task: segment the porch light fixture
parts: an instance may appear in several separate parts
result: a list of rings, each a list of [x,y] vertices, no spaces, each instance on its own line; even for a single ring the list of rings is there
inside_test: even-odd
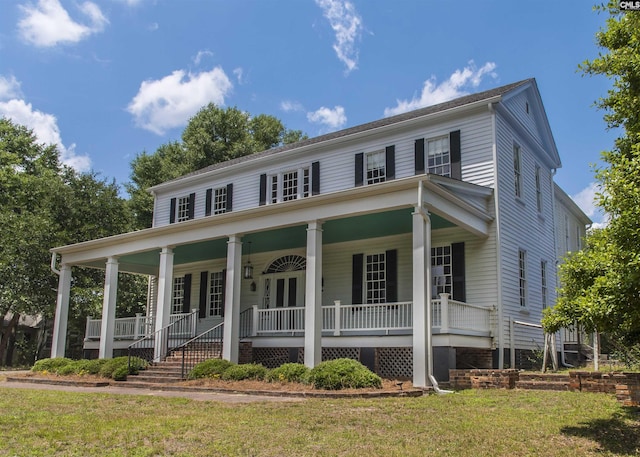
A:
[[[251,242],[249,240],[248,245],[248,261],[246,265],[244,267],[243,278],[246,279],[253,279],[253,267],[250,261],[251,246]]]

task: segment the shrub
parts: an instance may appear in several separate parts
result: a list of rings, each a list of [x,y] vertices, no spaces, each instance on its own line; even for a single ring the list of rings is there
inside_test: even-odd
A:
[[[139,357],[131,357],[130,360],[126,357],[124,357],[127,361],[129,365],[128,370],[128,374],[137,375],[140,370],[144,370],[148,368],[149,364],[147,361]]]
[[[120,375],[124,371],[126,380],[126,374],[137,374],[140,369],[144,369],[149,365],[146,361],[137,357],[131,357],[131,366],[129,369],[129,358],[125,356],[110,359],[103,363],[98,374],[102,377],[116,379],[114,376],[116,373]],[[124,370],[120,368],[124,366]]]
[[[128,373],[129,375],[129,370],[127,365],[120,365],[111,373],[111,378],[117,381],[125,381],[127,378]]]
[[[191,371],[188,376],[188,379],[215,378],[221,377],[225,370],[234,365],[232,362],[222,359],[209,359],[197,364]]]
[[[310,370],[308,377],[308,383],[319,389],[334,390],[346,388],[366,388],[371,387],[378,388],[382,388],[382,381],[380,377],[372,372],[359,362],[351,359],[342,358],[323,362]]]
[[[74,361],[67,358],[49,358],[47,359],[43,359],[36,361],[33,367],[32,366],[32,371],[37,372],[41,372],[45,371],[55,373],[57,373],[59,369],[68,365]]]
[[[222,374],[221,378],[224,380],[231,380],[236,381],[249,379],[258,380],[263,380],[268,370],[263,366],[259,364],[255,364],[250,364],[234,365],[226,369]]]
[[[269,371],[266,376],[265,379],[270,382],[298,382],[302,383],[306,382],[306,377],[308,376],[309,370],[305,365],[297,363],[286,363],[278,367]]]

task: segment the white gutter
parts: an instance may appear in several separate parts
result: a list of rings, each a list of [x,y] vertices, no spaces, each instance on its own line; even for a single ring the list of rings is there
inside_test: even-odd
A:
[[[61,272],[61,271],[56,268],[57,257],[57,253],[53,252],[52,252],[50,268],[51,268],[52,272],[59,276],[60,276]]]

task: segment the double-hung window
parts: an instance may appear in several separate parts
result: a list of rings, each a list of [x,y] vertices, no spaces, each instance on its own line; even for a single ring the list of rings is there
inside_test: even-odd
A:
[[[386,181],[386,155],[384,149],[366,154],[366,180],[367,184],[373,184]]]
[[[513,145],[513,158],[514,176],[515,196],[521,199],[522,195],[522,179],[521,156],[521,151],[519,145]]]
[[[224,271],[210,273],[209,290],[208,316],[213,317],[218,317],[223,315],[224,293]]]
[[[221,214],[227,212],[227,186],[214,189],[213,202],[213,214]]]
[[[365,279],[366,301],[367,304],[386,303],[386,253],[382,253],[366,255],[366,270]]]
[[[548,307],[548,294],[547,271],[547,262],[543,260],[541,262],[541,289],[542,307],[543,309]]]
[[[310,167],[305,167],[298,169],[285,171],[271,176],[270,199],[270,203],[284,202],[308,197],[310,194],[310,184],[311,180],[310,171]]]
[[[542,205],[542,193],[541,172],[541,168],[538,166],[536,166],[535,173],[536,198],[537,209],[538,213],[542,213],[543,206]]]
[[[524,308],[527,306],[527,288],[526,265],[526,251],[520,249],[519,252],[519,298],[520,306]]]
[[[170,201],[170,223],[186,221],[194,218],[195,210],[195,200],[196,194],[192,192],[191,194],[173,198]]]
[[[432,298],[438,298],[440,293],[445,293],[452,294],[452,261],[451,246],[449,245],[434,247],[431,250],[431,259],[433,283],[432,284]]]
[[[449,139],[449,135],[439,137],[427,140],[427,172],[433,174],[450,177],[451,175],[451,161]]]
[[[226,213],[232,211],[233,184],[231,183],[224,186],[206,190],[205,210],[205,216],[209,216],[212,214],[216,215]]]
[[[172,300],[172,314],[178,314],[183,312],[184,299],[185,295],[185,277],[174,277],[173,281]]]

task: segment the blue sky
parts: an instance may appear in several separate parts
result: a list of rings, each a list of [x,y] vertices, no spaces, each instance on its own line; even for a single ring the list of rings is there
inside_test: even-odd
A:
[[[302,130],[311,136],[353,126],[396,113],[535,76],[563,164],[555,179],[597,223],[603,218],[591,207],[594,177],[591,164],[599,162],[600,152],[612,147],[614,134],[606,130],[601,113],[592,103],[606,94],[611,82],[602,77],[583,77],[576,67],[581,62],[599,55],[593,34],[605,24],[606,16],[593,11],[591,2],[583,0],[540,0],[535,2],[443,0],[106,0],[93,2],[78,0],[0,0],[0,114],[32,128],[42,142],[58,144],[65,162],[81,171],[94,170],[121,185],[129,180],[131,159],[143,151],[152,153],[162,144],[179,138],[189,118],[210,101],[222,106],[236,106],[253,114],[271,114],[281,119],[288,128]]]

